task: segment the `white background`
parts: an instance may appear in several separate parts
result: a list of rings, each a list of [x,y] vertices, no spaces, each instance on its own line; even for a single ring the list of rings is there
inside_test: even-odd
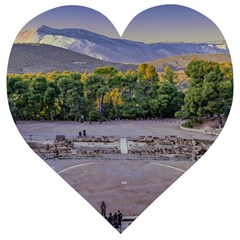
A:
[[[239,60],[240,45],[239,18],[239,8],[236,1],[216,1],[206,0],[196,1],[182,0],[176,1],[138,0],[83,0],[73,1],[61,0],[49,1],[45,0],[39,1],[26,0],[18,1],[8,0],[1,3],[1,41],[0,98],[1,111],[0,136],[1,162],[0,171],[0,239],[48,240],[59,239],[69,240],[80,239],[161,239],[168,240],[185,239],[183,240],[223,239],[240,240],[239,226],[240,218],[240,173],[239,140],[240,124],[239,117],[240,113]],[[234,100],[229,119],[221,135],[204,157],[166,191],[121,235],[114,229],[78,194],[39,158],[33,153],[21,137],[13,122],[7,105],[6,84],[7,63],[13,41],[21,28],[35,16],[49,9],[63,5],[78,5],[87,6],[99,11],[107,16],[121,34],[134,16],[147,8],[163,4],[172,4],[176,3],[190,7],[202,13],[215,22],[222,32],[229,46],[234,66]]]

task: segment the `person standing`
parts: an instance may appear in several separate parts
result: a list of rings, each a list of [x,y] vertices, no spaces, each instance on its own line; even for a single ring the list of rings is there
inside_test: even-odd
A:
[[[118,228],[119,224],[118,220],[118,216],[116,212],[115,212],[113,216],[113,226],[116,228]]]
[[[59,157],[59,151],[56,147],[55,154],[56,154],[55,157],[56,158],[58,159]]]
[[[118,220],[118,224],[121,229],[122,217],[123,215],[122,214],[118,209],[118,216],[117,214]]]
[[[83,123],[84,123],[84,116],[82,114],[80,117],[80,122]]]
[[[101,206],[101,212],[102,216],[104,216],[105,218],[106,214],[106,205],[104,201],[102,201]]]
[[[109,214],[108,221],[112,226],[113,224],[113,217],[111,211]]]

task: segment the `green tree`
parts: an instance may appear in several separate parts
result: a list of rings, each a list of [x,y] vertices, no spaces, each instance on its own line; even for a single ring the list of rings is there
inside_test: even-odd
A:
[[[42,115],[44,115],[44,112],[42,112],[44,108],[44,94],[48,87],[48,83],[44,75],[39,77],[37,77],[31,81],[31,87],[29,97],[31,104],[34,104],[34,119],[39,119],[43,117]]]
[[[66,120],[69,112],[69,106],[67,104],[68,91],[71,91],[72,85],[72,79],[69,77],[62,77],[58,80],[57,81],[57,85],[60,91],[59,97],[61,109],[62,109],[62,117],[65,121]]]
[[[56,101],[56,92],[54,88],[50,87],[47,87],[49,88],[45,91],[44,98],[44,103],[47,109],[47,111],[52,122],[54,119],[54,112],[53,114],[54,109],[54,105]]]
[[[58,80],[57,81],[57,85],[60,91],[59,97],[61,104],[63,119],[79,120],[80,116],[85,114],[84,105],[83,87],[83,83],[80,80],[80,75],[74,75],[72,79],[72,74],[71,74],[67,77],[63,77]]]
[[[117,70],[114,67],[110,66],[106,66],[108,67],[104,67],[96,68],[93,73],[97,75],[99,75],[106,80],[107,80],[113,77],[117,74]]]
[[[83,88],[83,84],[78,80],[73,80],[72,83],[72,87],[69,91],[68,89],[68,96],[66,100],[66,102],[69,107],[70,112],[69,113],[69,117],[72,119],[78,120],[80,117],[80,116],[85,114],[84,105]]]
[[[130,119],[156,117],[166,117],[173,116],[174,111],[177,111],[182,100],[179,91],[177,91],[176,86],[168,81],[160,83],[157,72],[153,65],[147,64],[140,64],[137,71],[129,70],[124,74],[111,67],[112,66],[95,69],[93,74],[81,74],[77,72],[66,71],[62,72],[55,71],[47,74],[42,73],[34,74],[30,73],[21,75],[15,74],[11,74],[7,76],[7,88],[10,108],[15,120],[22,119],[46,119],[53,120],[57,119],[70,120],[78,120],[81,115],[83,115],[90,120],[96,120],[103,121],[104,119],[125,118]],[[229,71],[221,85],[221,96],[230,100],[231,96],[229,88],[231,87],[230,75]],[[228,105],[226,100],[224,106],[227,110]],[[207,96],[207,91],[204,92]]]
[[[141,110],[141,117],[146,118],[150,117],[154,117],[153,112],[151,108],[150,102],[157,97],[157,91],[159,82],[158,75],[154,66],[150,64],[143,63],[138,66],[138,76],[136,89],[135,91],[136,101],[138,105],[138,110]]]
[[[153,115],[161,118],[168,117],[174,117],[175,112],[179,111],[180,110],[183,103],[183,100],[184,96],[182,92],[180,92],[174,84],[167,82],[160,84],[158,89],[157,90],[157,97],[153,99],[150,100],[150,104],[149,104],[153,112]]]
[[[104,97],[106,93],[106,88],[104,79],[100,76],[95,74],[88,76],[85,82],[85,92],[89,106],[88,112],[90,112],[97,108],[99,112],[99,120],[101,123],[103,115],[102,108]]]
[[[189,87],[186,94],[184,108],[184,115],[191,120],[189,120],[190,125],[201,122],[203,118],[217,116],[221,125],[222,125],[222,121],[221,116],[226,112],[226,108],[229,107],[232,97],[232,87],[231,80],[227,82],[224,77],[224,73],[222,72],[218,63],[205,61],[198,61],[194,60],[187,67],[186,74],[191,78]]]
[[[9,101],[11,104],[11,108],[9,109],[14,111],[14,117],[17,119],[21,119],[23,120],[27,118],[28,113],[27,106],[28,108],[29,92],[29,84],[28,80],[23,79],[19,76],[14,76],[12,77],[8,77],[7,80],[7,89],[8,93]]]

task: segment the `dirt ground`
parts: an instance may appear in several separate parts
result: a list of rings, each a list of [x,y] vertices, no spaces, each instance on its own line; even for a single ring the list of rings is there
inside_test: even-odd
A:
[[[113,213],[119,210],[126,216],[138,216],[159,196],[183,174],[188,169],[194,164],[190,161],[158,160],[116,160],[46,160],[46,163],[51,167],[99,212],[100,212],[100,206],[102,201],[105,201],[107,208],[107,213],[111,212]]]
[[[120,154],[124,157],[117,160],[113,158],[107,160],[103,158],[99,159],[84,159],[46,160],[44,161],[83,197],[100,213],[100,208],[101,202],[105,201],[107,207],[106,211],[114,213],[119,210],[123,213],[123,216],[130,216],[137,217],[159,196],[183,174],[188,169],[193,165],[193,162],[185,159],[175,160],[174,159],[164,160],[160,157],[154,160],[147,159],[137,160],[125,160],[124,154]],[[119,121],[105,122],[101,124],[97,123],[88,124],[87,122],[83,123],[66,121],[46,122],[38,122],[32,121],[18,122],[16,126],[26,140],[29,136],[43,140],[48,138],[54,139],[56,135],[61,134],[67,136],[77,136],[84,128],[89,136],[116,136],[120,137],[143,136],[165,136],[174,135],[182,138],[199,139],[214,141],[216,136],[184,131],[179,128],[180,121],[172,119],[164,119],[166,120],[128,121]]]
[[[166,119],[162,120],[147,120],[131,121],[133,120],[125,121],[118,121],[104,122],[101,124],[94,122],[91,125],[87,122],[82,123],[71,121],[40,122],[38,121],[19,121],[16,125],[20,133],[24,136],[31,135],[48,138],[53,138],[57,135],[64,135],[73,137],[78,135],[79,131],[86,130],[87,135],[92,136],[116,136],[120,137],[141,136],[165,136],[174,135],[183,138],[212,140],[213,142],[216,138],[216,136],[203,134],[204,133],[188,132],[180,129],[180,121],[173,119]]]

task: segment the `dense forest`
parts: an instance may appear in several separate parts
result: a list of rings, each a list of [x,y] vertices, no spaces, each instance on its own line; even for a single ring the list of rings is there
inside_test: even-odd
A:
[[[174,72],[166,65],[163,73],[157,73],[153,65],[144,63],[139,65],[136,71],[132,70],[123,73],[110,66],[106,67],[96,68],[91,74],[85,73],[65,71],[61,72],[56,71],[47,73],[9,74],[7,77],[7,89],[10,109],[14,120],[73,120],[80,121],[85,120],[90,121],[103,121],[117,119],[144,119],[155,118],[178,117],[188,119],[188,125],[191,126],[202,121],[203,118],[217,116],[221,122],[221,116],[227,116],[229,112],[232,100],[233,86],[233,81],[232,68],[230,64],[221,64],[200,60],[194,60],[189,63],[185,72],[186,76],[189,80],[187,88],[183,89],[179,87],[178,74]]]

